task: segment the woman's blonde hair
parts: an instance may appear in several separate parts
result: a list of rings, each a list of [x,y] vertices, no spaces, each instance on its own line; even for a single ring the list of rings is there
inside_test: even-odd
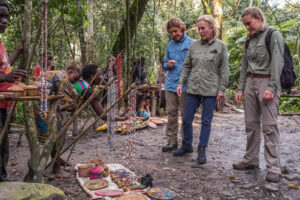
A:
[[[211,27],[213,27],[213,33],[214,37],[216,35],[216,31],[217,27],[215,20],[211,15],[204,15],[200,16],[197,20],[197,24],[199,21],[204,21]]]
[[[242,19],[245,16],[249,15],[253,18],[257,19],[259,16],[264,25],[266,24],[266,20],[264,14],[262,10],[256,7],[249,7],[245,9],[242,14]]]
[[[182,20],[176,17],[172,17],[167,23],[166,25],[166,29],[169,33],[169,29],[173,27],[175,27],[180,28],[182,32],[184,32],[186,28],[186,26]]]

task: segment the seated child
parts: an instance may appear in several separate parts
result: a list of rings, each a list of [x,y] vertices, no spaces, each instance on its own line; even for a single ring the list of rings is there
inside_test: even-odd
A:
[[[150,117],[150,99],[148,98],[145,99],[144,97],[141,102],[140,108],[139,111],[139,116],[146,118]]]

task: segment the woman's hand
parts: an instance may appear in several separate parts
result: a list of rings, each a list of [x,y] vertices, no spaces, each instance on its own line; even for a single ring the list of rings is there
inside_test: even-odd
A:
[[[243,94],[241,92],[237,92],[239,93],[236,93],[236,95],[235,99],[237,103],[241,103],[242,101]]]
[[[263,97],[263,100],[266,101],[272,100],[274,96],[274,93],[268,90],[265,90]]]
[[[177,94],[180,98],[182,91],[182,86],[178,86],[177,89]]]
[[[217,101],[220,101],[224,96],[224,94],[222,93],[218,93],[217,97]]]

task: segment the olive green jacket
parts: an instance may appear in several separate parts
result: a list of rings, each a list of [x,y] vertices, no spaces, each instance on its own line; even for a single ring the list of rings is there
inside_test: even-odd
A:
[[[280,78],[282,70],[284,63],[284,41],[280,32],[275,30],[272,34],[270,42],[271,58],[268,52],[267,48],[265,44],[265,38],[269,28],[265,26],[261,31],[253,35],[250,40],[248,48],[244,50],[242,59],[241,64],[241,70],[240,74],[238,91],[243,93],[245,86],[247,77],[247,73],[259,74],[270,75],[269,81],[267,89],[275,94],[280,87]]]
[[[183,86],[189,77],[187,93],[192,94],[206,96],[217,96],[218,93],[223,93],[228,85],[229,79],[228,54],[226,44],[222,41],[218,39],[214,38],[211,42],[205,42],[201,40],[196,41],[191,45],[185,60],[183,64],[182,69],[181,75],[179,81],[179,86]]]

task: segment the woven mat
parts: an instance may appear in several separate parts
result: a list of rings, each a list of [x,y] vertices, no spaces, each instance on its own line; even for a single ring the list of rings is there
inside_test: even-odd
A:
[[[89,180],[89,178],[79,177],[77,171],[76,176],[76,177],[79,183],[84,190],[84,191],[90,195],[91,199],[99,199],[110,200],[114,200],[118,198],[116,197],[101,197],[94,194],[95,191],[98,191],[96,190],[90,190],[83,186],[85,181]],[[118,169],[126,169],[126,171],[129,171],[135,175],[135,173],[131,171],[127,168],[120,164],[107,164],[108,167],[110,171],[114,171]],[[119,189],[117,185],[114,183],[112,181],[110,177],[110,176],[104,178],[103,179],[108,181],[109,183],[107,188],[104,189]],[[76,170],[78,170],[78,166],[83,164],[77,164],[75,167]],[[137,181],[136,184],[139,184]]]

